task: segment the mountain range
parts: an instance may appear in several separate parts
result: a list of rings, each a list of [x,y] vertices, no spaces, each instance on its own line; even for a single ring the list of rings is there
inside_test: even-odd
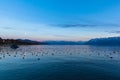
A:
[[[42,41],[40,42],[27,39],[4,39],[0,38],[0,44],[10,44],[25,45],[115,45],[119,46],[120,44],[120,37],[110,37],[106,38],[99,38],[91,39],[87,41]]]
[[[99,38],[91,39],[87,41],[75,41],[77,42],[73,41],[44,41],[44,43],[51,45],[120,45],[120,37],[110,37],[106,38]]]

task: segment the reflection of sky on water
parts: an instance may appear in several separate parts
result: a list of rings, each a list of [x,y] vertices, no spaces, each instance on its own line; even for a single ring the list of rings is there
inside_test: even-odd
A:
[[[115,46],[111,47],[107,46],[87,46],[71,45],[73,46],[68,45],[62,46],[64,45],[56,46],[58,45],[51,46],[45,45],[41,45],[43,46],[19,46],[21,47],[15,50],[9,48],[9,47],[1,46],[0,51],[0,56],[1,60],[0,61],[0,80],[44,80],[120,80],[120,47]]]
[[[22,58],[20,59],[35,59],[40,60],[44,58],[53,58],[51,57],[57,58],[61,58],[65,59],[70,58],[68,59],[76,58],[74,59],[80,58],[95,59],[107,60],[105,59],[119,60],[120,58],[120,50],[119,46],[115,46],[111,47],[107,46],[84,46],[86,45],[82,46],[75,45],[69,46],[71,45],[59,46],[55,45],[53,46],[43,45],[41,46],[19,46],[21,47],[15,50],[10,48],[11,47],[5,46],[1,46],[0,49],[0,58],[1,60],[6,59],[6,60],[11,58],[14,59],[18,58],[18,59]]]

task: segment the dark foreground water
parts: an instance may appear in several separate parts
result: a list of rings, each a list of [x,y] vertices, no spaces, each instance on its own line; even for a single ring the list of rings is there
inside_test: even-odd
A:
[[[4,46],[1,46],[0,49],[0,80],[120,80],[120,47],[116,46],[111,47],[107,46],[80,46],[76,45],[72,46],[69,45],[65,46],[56,46],[58,45],[50,46],[45,45],[43,46],[20,46],[20,48],[16,50],[13,50],[8,47]]]

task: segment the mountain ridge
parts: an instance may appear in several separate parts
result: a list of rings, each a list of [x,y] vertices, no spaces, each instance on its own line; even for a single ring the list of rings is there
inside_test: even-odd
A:
[[[87,41],[63,41],[65,40],[61,41],[52,40],[50,41],[40,41],[42,42],[27,39],[4,39],[0,38],[0,44],[11,44],[26,45],[120,45],[120,37],[108,37],[106,38],[97,38],[91,39]]]

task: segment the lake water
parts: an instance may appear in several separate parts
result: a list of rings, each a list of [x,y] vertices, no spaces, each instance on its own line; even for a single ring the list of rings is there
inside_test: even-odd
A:
[[[1,46],[0,49],[0,80],[120,80],[120,47],[118,46],[97,46],[77,45],[36,45],[38,46],[35,45],[31,46],[20,46],[20,48],[13,50],[6,46]]]

